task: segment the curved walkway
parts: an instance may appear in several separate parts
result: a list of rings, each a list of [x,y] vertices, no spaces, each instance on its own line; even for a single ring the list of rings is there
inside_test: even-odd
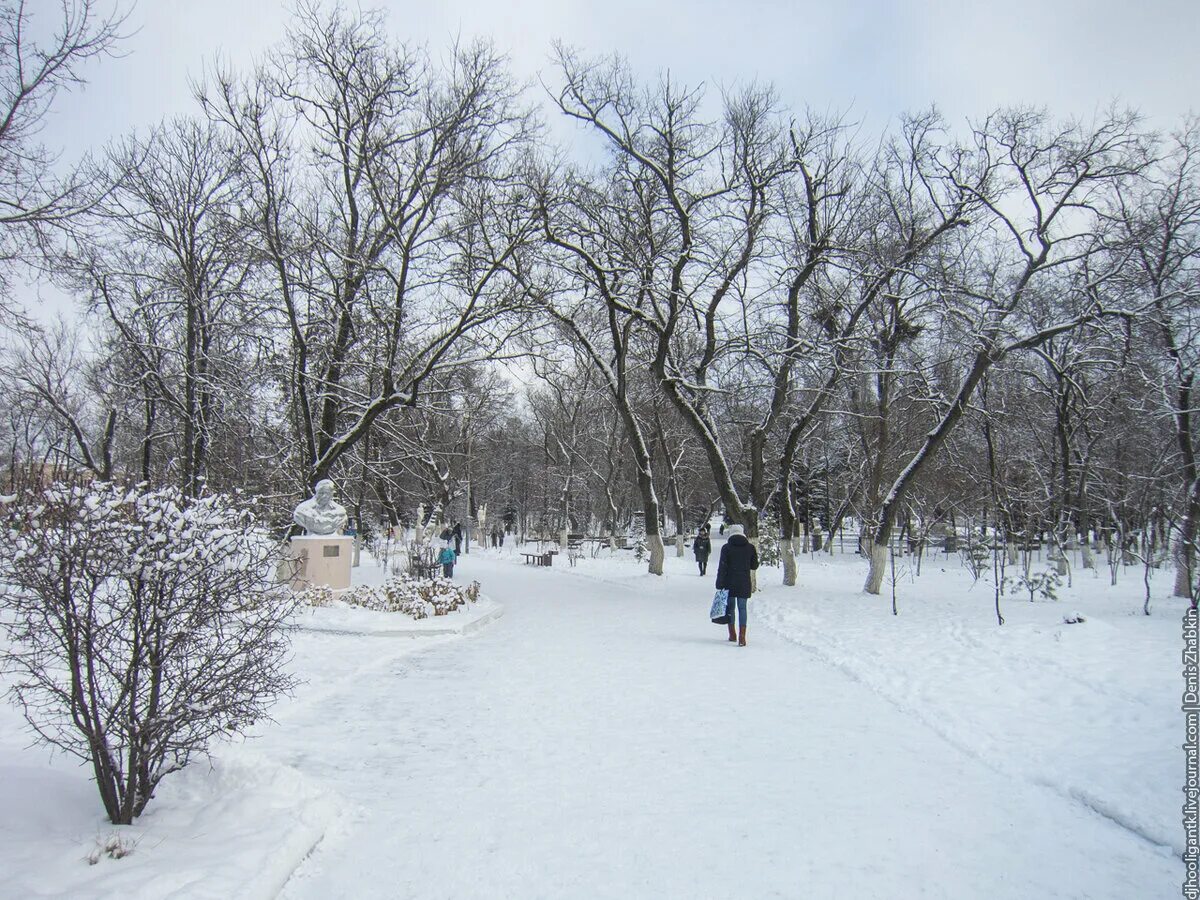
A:
[[[317,848],[282,891],[288,898],[758,898],[1126,898],[1176,895],[1180,863],[1103,818],[1042,788],[1010,780],[963,753],[859,683],[752,622],[748,649],[720,642],[721,629],[704,621],[709,581],[681,574],[623,584],[604,583],[568,569],[532,569],[478,555],[462,559],[457,577],[477,579],[507,610],[500,620],[473,637],[402,649],[381,638],[321,638],[332,661],[329,684],[282,711],[258,745],[343,794],[353,811]]]

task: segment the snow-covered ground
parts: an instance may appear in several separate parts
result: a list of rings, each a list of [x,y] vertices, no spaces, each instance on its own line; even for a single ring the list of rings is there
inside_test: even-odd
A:
[[[868,599],[858,591],[863,566],[852,557],[815,556],[803,570],[803,588],[797,593],[780,587],[766,590],[757,609],[763,623],[857,678],[957,746],[989,766],[1088,805],[1150,841],[1184,853],[1181,813],[1184,758],[1182,747],[1182,619],[1186,601],[1168,597],[1172,572],[1159,574],[1150,617],[1143,614],[1142,571],[1133,568],[1110,587],[1108,569],[1074,572],[1074,586],[1060,588],[1057,602],[1007,595],[1000,602],[1006,625],[997,628],[991,576],[974,583],[968,571],[944,556],[926,560],[919,578],[901,561],[897,592],[898,616],[892,616],[889,582],[882,597]],[[1067,625],[1064,618],[1078,612],[1086,621]]]
[[[1008,625],[993,624],[990,588],[954,566],[929,565],[918,580],[899,584],[900,616],[891,616],[890,599],[859,594],[864,569],[853,557],[804,558],[800,588],[779,588],[777,571],[765,570],[751,608],[750,647],[736,648],[706,618],[713,577],[699,578],[690,559],[667,558],[668,575],[655,579],[633,560],[556,560],[553,569],[523,567],[508,550],[463,556],[456,579],[477,579],[494,602],[471,612],[487,625],[465,636],[443,629],[415,640],[367,622],[356,610],[321,610],[295,638],[295,666],[307,683],[275,709],[276,723],[167,782],[136,827],[120,830],[133,853],[89,866],[86,857],[118,830],[105,824],[86,770],[31,748],[13,710],[0,711],[0,897],[269,897],[282,886],[282,897],[758,897],[1135,898],[1175,896],[1184,873],[1177,854],[1182,781],[1179,604],[1162,599],[1169,581],[1163,577],[1152,617],[1138,616],[1140,583],[1131,575],[1115,590],[1086,574],[1060,603],[1005,602]],[[1062,613],[1076,610],[1088,621],[1063,626]]]

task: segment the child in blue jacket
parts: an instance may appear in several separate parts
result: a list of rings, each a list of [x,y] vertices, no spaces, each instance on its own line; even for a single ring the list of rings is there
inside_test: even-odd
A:
[[[441,550],[437,562],[442,565],[444,577],[449,578],[453,578],[453,572],[456,556],[453,548],[448,544]]]

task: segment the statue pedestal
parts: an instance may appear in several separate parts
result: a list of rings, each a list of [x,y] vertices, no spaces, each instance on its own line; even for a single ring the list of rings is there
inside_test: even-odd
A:
[[[299,590],[316,585],[325,585],[334,590],[349,589],[351,582],[351,571],[354,549],[354,538],[347,535],[304,535],[291,538],[292,553],[296,563],[293,589]]]

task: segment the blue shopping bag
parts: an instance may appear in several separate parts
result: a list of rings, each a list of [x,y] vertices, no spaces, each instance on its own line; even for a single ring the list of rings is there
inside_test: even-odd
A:
[[[729,593],[727,589],[719,589],[715,592],[710,612],[710,620],[715,624],[727,624],[732,620],[727,611],[728,605]]]

